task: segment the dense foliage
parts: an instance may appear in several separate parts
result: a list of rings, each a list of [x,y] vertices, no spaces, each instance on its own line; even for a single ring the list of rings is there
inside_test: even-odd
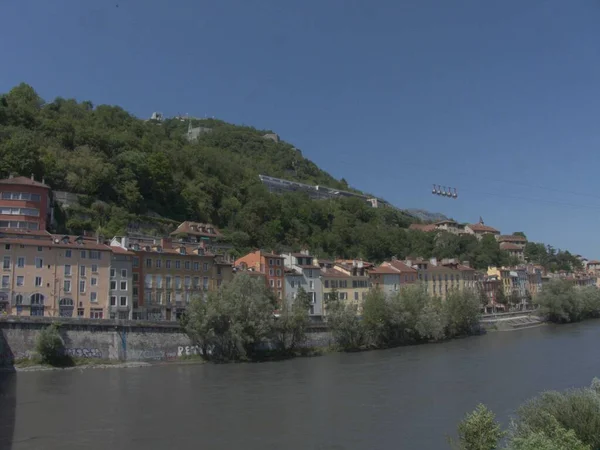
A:
[[[42,363],[53,365],[60,365],[65,358],[64,343],[56,324],[53,324],[41,330],[36,339],[35,346],[36,352],[38,353]]]
[[[450,292],[444,301],[427,293],[422,285],[404,287],[396,295],[386,296],[379,290],[374,289],[369,292],[362,306],[362,314],[358,318],[356,306],[342,301],[330,299],[327,305],[327,320],[337,345],[344,350],[354,350],[365,347],[382,348],[407,344],[439,340],[473,333],[478,330],[481,307],[480,299],[477,292],[467,290]]]
[[[517,411],[517,417],[512,422],[508,435],[508,441],[504,449],[509,450],[590,450],[600,448],[600,380],[594,379],[590,387],[581,389],[572,389],[565,392],[546,392],[522,405]],[[500,448],[500,440],[504,434],[492,413],[481,404],[459,424],[458,431],[459,438],[456,442],[451,441],[456,449],[465,450],[491,450]]]
[[[252,358],[259,345],[272,336],[274,323],[274,312],[277,306],[277,301],[272,292],[265,284],[263,279],[259,277],[253,277],[246,274],[240,274],[217,291],[210,292],[205,298],[199,296],[193,299],[188,310],[183,324],[191,339],[200,346],[202,355],[207,359],[218,361],[226,361],[248,359]]]
[[[595,287],[590,287],[578,288],[566,280],[558,279],[552,281],[545,285],[543,290],[536,296],[535,301],[540,307],[540,313],[547,316],[548,320],[558,323],[563,323],[580,321],[589,318],[596,318],[600,317],[600,291]]]
[[[582,263],[579,258],[567,251],[557,250],[554,247],[540,243],[528,242],[525,247],[525,256],[528,261],[541,265],[547,270],[554,272],[562,270],[569,271],[582,269],[583,267]]]
[[[173,230],[177,223],[186,220],[212,222],[223,230],[239,255],[254,247],[279,249],[283,246],[295,250],[307,245],[316,256],[352,258],[358,257],[375,262],[395,256],[447,257],[470,261],[476,269],[513,263],[492,237],[478,241],[472,236],[458,236],[448,233],[426,233],[406,229],[415,219],[401,211],[390,208],[372,208],[364,201],[352,198],[312,201],[304,194],[270,195],[257,176],[262,174],[341,189],[351,190],[343,179],[337,180],[303,157],[300,151],[285,142],[276,143],[262,136],[269,131],[233,125],[215,119],[193,120],[193,125],[213,129],[189,143],[186,137],[188,122],[175,118],[163,122],[139,120],[119,107],[106,105],[94,106],[91,102],[57,98],[51,102],[44,102],[30,85],[22,84],[0,97],[0,178],[10,174],[43,177],[53,189],[79,194],[79,205],[55,212],[58,232],[98,231],[106,236],[120,234],[129,229],[158,234]],[[565,268],[565,253],[559,252],[546,257],[553,268]],[[528,252],[536,261],[544,259],[532,250]]]

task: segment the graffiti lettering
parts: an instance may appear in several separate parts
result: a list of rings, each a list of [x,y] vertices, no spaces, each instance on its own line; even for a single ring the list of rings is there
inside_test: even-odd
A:
[[[177,356],[180,357],[185,356],[198,355],[202,354],[200,347],[196,345],[197,346],[180,346],[178,347]]]
[[[161,350],[149,349],[147,350],[129,350],[127,353],[127,358],[131,360],[161,360],[165,359],[165,352]]]
[[[99,349],[95,348],[65,348],[65,354],[72,357],[85,358],[102,358],[102,353]]]

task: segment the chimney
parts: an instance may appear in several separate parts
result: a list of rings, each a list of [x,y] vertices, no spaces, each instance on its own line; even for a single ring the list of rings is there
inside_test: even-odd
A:
[[[12,179],[14,176],[11,172],[9,175],[9,179]]]
[[[437,259],[435,257],[431,257],[433,258],[430,258],[430,264],[433,266],[437,266]]]
[[[172,249],[172,239],[167,237],[163,237],[162,239],[161,237],[161,245],[163,249]]]
[[[470,268],[470,262],[468,261],[462,261],[462,265]]]
[[[397,258],[395,255],[391,257],[391,259],[392,261],[396,261],[397,259]]]
[[[42,184],[45,184],[45,177],[42,177]]]
[[[34,180],[34,175],[35,174],[31,173],[31,177],[30,177],[33,182]]]

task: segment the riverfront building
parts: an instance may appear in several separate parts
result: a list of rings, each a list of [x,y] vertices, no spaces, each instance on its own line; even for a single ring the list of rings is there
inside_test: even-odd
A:
[[[0,180],[0,229],[36,230],[40,231],[44,231],[51,222],[51,194],[50,187],[43,182],[36,181],[32,174],[31,178],[19,176]]]
[[[323,306],[323,294],[322,281],[320,275],[321,268],[306,249],[299,253],[286,253],[282,255],[284,259],[284,264],[286,269],[286,289],[290,288],[288,292],[290,298],[294,298],[298,291],[298,283],[307,293],[310,299],[309,316],[322,316],[324,311]]]
[[[285,296],[284,258],[272,252],[268,252],[260,250],[256,250],[240,258],[235,261],[235,266],[243,270],[251,269],[255,272],[264,273],[266,284],[270,287],[278,299],[282,300]]]

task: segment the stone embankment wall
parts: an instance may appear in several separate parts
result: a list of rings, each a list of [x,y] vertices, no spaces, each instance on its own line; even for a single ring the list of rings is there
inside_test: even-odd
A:
[[[65,343],[66,352],[75,357],[105,359],[125,361],[163,361],[176,360],[186,356],[199,355],[199,348],[195,346],[177,323],[150,323],[135,321],[93,320],[89,319],[18,317],[0,318],[0,366],[12,364],[15,359],[29,358],[35,355],[35,343],[40,330],[53,323],[61,323],[60,332]],[[309,330],[306,347],[323,347],[331,344],[331,335],[323,325],[317,325]]]

